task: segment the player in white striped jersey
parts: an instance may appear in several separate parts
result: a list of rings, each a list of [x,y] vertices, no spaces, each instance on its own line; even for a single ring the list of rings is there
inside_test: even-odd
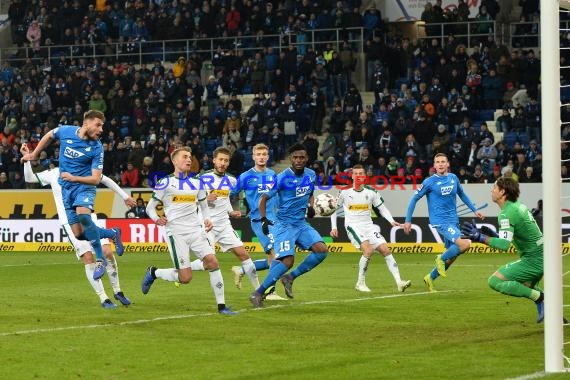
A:
[[[232,153],[226,147],[217,147],[213,153],[213,161],[214,169],[203,173],[199,178],[202,185],[208,192],[207,198],[210,214],[214,227],[208,234],[212,242],[219,244],[222,252],[232,251],[241,262],[245,273],[249,279],[255,290],[260,286],[254,263],[246,251],[242,242],[233,228],[230,221],[229,217],[241,217],[241,211],[237,210],[233,210],[230,200],[230,192],[237,186],[237,181],[235,177],[226,173]],[[199,260],[192,261],[192,270],[204,270],[203,263]]]
[[[208,238],[207,233],[213,226],[208,205],[206,198],[207,194],[198,179],[189,177],[192,160],[191,149],[187,147],[181,147],[174,150],[171,154],[171,160],[175,169],[173,175],[161,179],[155,184],[153,195],[147,206],[147,214],[157,225],[165,226],[169,251],[175,268],[160,269],[150,265],[143,279],[141,287],[143,294],[147,294],[154,281],[158,278],[168,281],[186,284],[192,280],[192,271],[190,257],[190,252],[197,256],[209,272],[211,287],[214,293],[220,314],[229,315],[237,314],[225,305],[224,283],[216,256],[213,244]],[[163,203],[164,215],[159,217],[155,209],[159,202]],[[197,211],[200,206],[201,216]]]
[[[400,292],[404,292],[411,285],[411,281],[401,279],[398,266],[384,238],[380,233],[380,227],[373,223],[370,212],[373,208],[376,213],[381,215],[393,226],[401,226],[393,218],[388,208],[384,205],[384,201],[377,191],[363,185],[366,177],[365,170],[362,165],[355,165],[352,170],[353,187],[340,192],[337,202],[337,210],[331,216],[331,228],[330,235],[334,238],[338,238],[337,217],[338,210],[342,207],[345,215],[345,228],[352,245],[363,251],[359,264],[358,278],[355,289],[362,292],[370,292],[365,281],[365,274],[372,254],[376,251],[382,254]]]
[[[70,229],[62,197],[61,187],[58,181],[60,174],[59,168],[52,169],[36,173],[33,173],[30,161],[24,163],[24,173],[25,181],[29,183],[38,183],[43,186],[50,185],[55,203],[59,221],[75,251],[78,259],[82,260],[85,267],[86,276],[95,293],[99,296],[102,307],[111,309],[117,307],[106,294],[102,280],[93,278],[93,273],[96,265],[92,250],[91,244],[86,240],[78,240],[74,235]],[[125,296],[121,289],[118,272],[118,266],[110,244],[109,239],[101,239],[101,244],[104,255],[108,262],[106,269],[114,294],[114,298],[126,306],[130,305],[131,301]],[[126,193],[111,179],[103,175],[100,182],[112,190],[120,196],[128,207],[132,207],[136,205],[136,201]],[[24,143],[20,149],[23,154],[29,153],[29,149]],[[94,222],[97,222],[96,214],[92,212],[91,216]]]

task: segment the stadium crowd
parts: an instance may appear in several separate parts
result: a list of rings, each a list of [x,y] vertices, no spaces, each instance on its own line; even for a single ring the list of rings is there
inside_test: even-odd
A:
[[[440,151],[449,154],[452,171],[467,183],[491,182],[501,175],[511,175],[521,182],[541,182],[540,113],[540,62],[533,50],[509,49],[495,42],[490,32],[469,52],[464,41],[449,30],[443,46],[437,37],[412,43],[408,38],[389,33],[380,13],[373,5],[361,11],[361,1],[318,2],[212,1],[72,1],[12,0],[10,7],[14,44],[31,48],[33,57],[3,61],[0,73],[0,188],[24,188],[19,148],[24,141],[33,148],[42,135],[59,124],[81,124],[84,111],[97,108],[107,115],[103,144],[105,152],[104,173],[126,187],[148,186],[149,173],[172,171],[169,154],[179,144],[189,145],[195,157],[195,171],[212,169],[212,150],[221,145],[228,147],[233,154],[228,173],[239,174],[252,165],[250,147],[261,142],[271,147],[271,163],[284,159],[287,147],[301,140],[311,153],[308,164],[326,179],[355,164],[364,164],[368,175],[431,175],[432,156]],[[172,64],[157,59],[136,66],[131,59],[115,60],[115,48],[130,49],[137,41],[184,38],[249,36],[260,36],[267,45],[255,45],[255,39],[239,40],[240,46],[221,44],[212,56],[213,73],[202,83],[203,61],[210,58],[194,50],[180,53]],[[421,18],[430,23],[460,20],[465,0],[459,0],[456,12],[443,11],[439,0],[425,9]],[[348,27],[363,27],[365,39],[365,65],[359,65]],[[58,164],[58,146],[54,144],[32,165],[37,172]],[[45,45],[76,45],[78,55],[71,59],[63,55],[47,59]],[[495,0],[482,0],[477,21],[494,19],[499,3]],[[308,30],[340,27],[343,43],[330,43],[334,33],[319,32],[314,50]],[[496,109],[504,109],[494,126],[505,138],[498,142],[486,125]],[[292,42],[280,52],[263,36],[275,34]],[[534,18],[538,13],[538,2],[524,1],[523,17]],[[360,90],[352,77],[359,67],[365,67],[367,82]],[[374,91],[374,104],[364,103],[360,91]],[[570,106],[562,107],[561,121],[570,121]],[[108,58],[89,57],[93,45]],[[570,148],[563,143],[563,158],[570,156]],[[242,94],[254,94],[242,103]],[[562,165],[562,176],[567,177],[567,167]],[[569,128],[563,127],[562,136],[568,136]]]

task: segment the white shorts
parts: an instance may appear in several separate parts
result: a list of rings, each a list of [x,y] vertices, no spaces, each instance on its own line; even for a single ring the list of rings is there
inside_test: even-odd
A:
[[[229,222],[222,224],[214,224],[214,228],[208,232],[208,236],[210,240],[215,243],[218,243],[221,249],[221,252],[227,252],[233,248],[243,246],[243,243]]]
[[[387,242],[386,241],[380,232],[380,227],[375,224],[360,226],[354,226],[346,225],[346,231],[350,241],[355,248],[360,249],[361,242],[368,241],[371,245],[375,249],[380,245]]]
[[[207,255],[216,253],[213,244],[214,243],[209,240],[207,235],[203,229],[186,231],[185,235],[173,234],[168,234],[166,239],[172,261],[176,269],[190,268],[190,253],[194,254],[198,259],[203,260]]]

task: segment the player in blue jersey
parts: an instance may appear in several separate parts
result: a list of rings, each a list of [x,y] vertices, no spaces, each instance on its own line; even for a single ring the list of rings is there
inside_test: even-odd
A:
[[[103,152],[102,145],[99,139],[102,133],[105,117],[102,112],[95,110],[85,112],[82,127],[71,125],[61,125],[44,135],[36,147],[34,151],[23,156],[22,161],[31,161],[36,160],[40,153],[55,139],[60,140],[60,157],[59,162],[60,174],[59,183],[62,189],[63,200],[71,230],[78,240],[89,240],[96,254],[96,265],[92,276],[96,280],[104,275],[107,262],[104,258],[100,238],[112,238],[115,244],[117,253],[120,257],[124,250],[121,240],[121,232],[119,228],[109,229],[98,227],[92,220],[90,215],[93,210],[96,188],[102,178],[103,158]]]
[[[456,175],[448,172],[449,168],[448,157],[443,153],[437,153],[434,158],[434,165],[436,173],[424,180],[422,184],[414,194],[409,203],[404,226],[404,232],[409,235],[412,217],[417,201],[426,195],[430,223],[443,238],[446,250],[443,254],[436,256],[434,269],[424,277],[424,281],[429,291],[435,291],[433,281],[439,276],[446,277],[446,271],[456,258],[470,247],[471,240],[462,238],[456,206],[457,195],[472,212],[478,217],[484,220],[484,215],[476,210],[476,208],[464,191]]]
[[[264,144],[260,143],[255,145],[252,149],[252,156],[255,166],[240,175],[236,186],[231,193],[231,197],[236,197],[243,191],[250,210],[249,214],[250,218],[251,229],[258,238],[263,250],[267,255],[266,259],[255,260],[254,263],[256,271],[265,270],[269,269],[270,264],[274,257],[273,241],[273,226],[269,227],[269,234],[265,235],[262,230],[262,223],[259,211],[259,202],[262,195],[269,192],[275,182],[276,175],[274,171],[266,166],[269,159],[269,148]],[[266,215],[269,220],[275,220],[277,208],[277,197],[273,197],[268,200],[266,208]],[[232,270],[236,287],[241,288],[242,279],[245,273],[244,268],[239,266],[233,266]],[[274,300],[283,300],[283,298],[274,293],[274,287],[272,287],[265,299]]]
[[[311,169],[305,167],[308,160],[308,153],[306,147],[301,144],[295,144],[289,148],[289,156],[292,165],[277,176],[275,185],[266,193],[261,196],[259,204],[259,214],[264,234],[269,235],[269,226],[274,223],[267,216],[267,206],[268,200],[274,197],[278,197],[278,210],[273,230],[275,258],[272,262],[267,276],[259,288],[251,294],[250,301],[254,307],[261,307],[265,291],[276,283],[280,279],[289,298],[293,298],[292,284],[295,279],[320,264],[327,257],[328,249],[319,233],[312,226],[306,222],[305,214],[312,218],[316,212],[312,206],[314,186],[316,179],[316,173]],[[295,249],[296,244],[302,249],[311,250],[304,261],[288,274],[285,273],[294,265]]]

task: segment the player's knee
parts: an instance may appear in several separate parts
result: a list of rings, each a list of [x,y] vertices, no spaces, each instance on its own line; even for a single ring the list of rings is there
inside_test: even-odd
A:
[[[241,247],[234,249],[234,253],[238,258],[240,261],[244,261],[250,258],[249,254],[245,251],[244,247]]]
[[[179,282],[182,284],[188,284],[192,279],[192,272],[190,271],[179,271],[178,276]]]
[[[328,247],[323,242],[319,242],[312,247],[312,251],[315,253],[324,254],[328,254]]]
[[[214,270],[219,269],[219,264],[215,255],[214,254],[210,254],[210,255],[205,256],[203,260],[204,269],[209,270]]]
[[[471,244],[471,240],[467,239],[463,239],[459,238],[461,239],[457,239],[455,243],[456,243],[462,253],[468,250]]]
[[[488,283],[489,287],[497,291],[501,291],[499,289],[500,285],[503,281],[494,275],[491,275],[488,279]]]
[[[82,226],[83,224],[84,228],[85,226],[89,226],[92,222],[91,216],[87,214],[78,214],[77,216]]]

